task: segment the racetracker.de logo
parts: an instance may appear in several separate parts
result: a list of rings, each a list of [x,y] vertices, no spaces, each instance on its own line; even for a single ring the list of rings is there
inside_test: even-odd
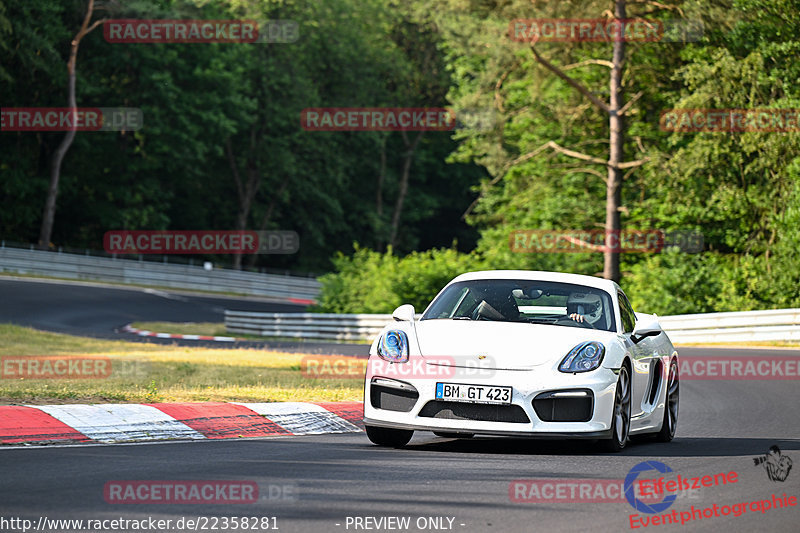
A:
[[[735,357],[710,356],[706,357],[696,356],[682,356],[680,360],[680,378],[684,380],[800,380],[800,359],[789,356],[757,356]]]
[[[257,502],[259,498],[259,488],[256,482],[235,480],[193,481],[148,480],[124,480],[122,481],[109,481],[104,486],[104,500],[110,504],[251,504]]]
[[[111,360],[104,356],[3,356],[0,368],[0,379],[96,379],[107,378],[111,375],[112,367]]]
[[[800,131],[799,121],[800,109],[688,109],[672,109],[664,111],[660,114],[659,125],[661,131],[674,132],[729,132],[733,133],[746,132],[784,132]]]
[[[480,359],[470,356],[414,356],[409,361],[402,363],[389,362],[377,356],[371,356],[368,360],[354,357],[339,357],[310,355],[303,358],[301,362],[301,372],[304,378],[311,379],[357,379],[362,380],[366,377],[388,377],[406,379],[473,378],[482,378],[491,377],[494,373],[494,359],[487,357]]]
[[[302,358],[301,363],[301,373],[304,378],[311,379],[364,379],[368,361],[362,358],[352,357],[320,356],[310,355]]]
[[[260,22],[253,20],[180,20],[158,19],[113,19],[104,22],[103,31],[105,40],[110,43],[123,43],[132,44],[155,43],[292,43],[299,39],[299,24],[292,20],[271,20]]]
[[[604,252],[608,250],[619,253],[657,253],[669,247],[678,247],[682,252],[695,253],[703,251],[703,235],[697,231],[678,231],[666,232],[661,230],[515,230],[509,234],[509,245],[512,252],[523,253],[569,253]]]
[[[143,125],[143,114],[141,109],[124,107],[93,108],[37,108],[1,108],[0,113],[0,131],[7,132],[48,132],[73,131],[138,131]]]
[[[456,129],[456,117],[454,112],[443,108],[306,108],[301,113],[300,122],[303,129],[307,131],[444,131]]]
[[[624,19],[568,19],[515,19],[510,22],[508,34],[512,41],[521,42],[616,42],[620,41],[631,42],[690,42],[699,40],[703,34],[703,25],[701,21],[687,20],[669,20],[665,21],[636,18]]]
[[[252,43],[257,41],[259,33],[256,20],[163,20],[115,19],[105,21],[103,27],[105,41],[112,43]]]
[[[168,231],[157,230],[139,231],[116,230],[106,232],[104,236],[104,250],[110,254],[293,254],[299,250],[299,235],[293,231],[216,231],[200,231],[190,230]]]
[[[518,503],[587,503],[594,502],[605,503],[626,501],[624,479],[521,479],[512,481],[509,486],[509,498],[511,502]],[[642,487],[651,480],[643,480],[633,485],[636,497],[650,503],[657,503],[663,498],[660,494],[649,493],[644,494]],[[689,493],[684,494],[688,497]]]

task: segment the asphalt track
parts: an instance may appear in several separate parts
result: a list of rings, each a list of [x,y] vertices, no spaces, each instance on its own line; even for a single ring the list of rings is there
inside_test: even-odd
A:
[[[0,449],[0,516],[7,517],[74,519],[149,518],[275,516],[281,532],[326,532],[366,530],[347,527],[347,517],[411,517],[411,531],[431,531],[415,526],[419,517],[452,517],[454,531],[630,531],[630,516],[636,513],[627,502],[583,503],[566,500],[544,503],[515,503],[508,496],[512,480],[550,478],[573,481],[584,479],[624,479],[630,469],[644,460],[658,460],[686,478],[737,471],[737,482],[683,494],[667,512],[769,499],[772,494],[800,495],[800,473],[797,464],[784,483],[769,480],[763,468],[752,461],[774,444],[797,463],[800,459],[800,396],[796,382],[742,381],[691,381],[682,383],[681,411],[677,436],[673,443],[635,442],[619,455],[597,453],[593,443],[489,438],[454,441],[419,432],[405,450],[372,447],[363,434],[131,445],[18,448]],[[257,482],[265,500],[250,504],[108,504],[102,493],[106,482],[121,480],[244,480]],[[706,518],[684,525],[652,526],[638,530],[763,531],[798,531],[800,506],[762,512],[749,510],[740,516]],[[269,499],[269,486],[291,486],[293,500]]]
[[[225,308],[246,311],[277,312],[304,312],[305,305],[255,298],[231,297],[130,287],[126,288],[90,283],[0,277],[0,323],[10,323],[48,331],[89,337],[193,346],[212,346],[216,348],[228,348],[247,347],[311,353],[334,353],[346,355],[363,355],[368,353],[368,345],[343,345],[331,343],[316,343],[271,341],[247,341],[232,343],[146,338],[119,331],[121,327],[136,321],[197,322],[223,322]]]
[[[547,502],[514,502],[508,492],[514,480],[552,479],[575,482],[586,479],[624,480],[630,469],[644,461],[660,461],[685,478],[737,471],[737,482],[683,493],[663,514],[734,505],[783,495],[800,497],[800,389],[797,381],[699,380],[682,382],[679,424],[675,440],[668,444],[637,440],[620,454],[598,453],[595,443],[489,438],[450,440],[419,432],[405,450],[374,448],[362,434],[123,445],[87,445],[68,447],[0,447],[0,531],[22,531],[1,520],[20,517],[38,522],[40,517],[51,519],[172,519],[206,517],[275,517],[280,532],[393,531],[631,531],[630,515],[651,516],[636,512],[626,501],[586,502],[563,499]],[[251,504],[112,504],[105,501],[103,491],[106,482],[123,480],[233,480],[257,482],[263,499]],[[799,531],[800,506],[762,511],[749,509],[742,515],[696,519],[685,524],[640,526],[637,531]],[[89,309],[70,309],[69,295],[60,291],[49,311],[37,311],[33,302],[22,312],[12,312],[5,297],[0,322],[15,314],[16,322],[49,329],[62,326],[70,316],[69,328],[94,328],[102,312]],[[150,294],[134,296],[127,292],[117,303],[116,317],[105,317],[103,327],[132,320],[165,320],[185,311],[171,300]],[[796,463],[785,482],[771,481],[753,459],[766,453],[775,444]],[[409,529],[354,528],[355,518],[410,517]],[[679,348],[683,355],[776,355],[776,350]],[[127,301],[142,298],[139,313],[157,301],[173,314],[127,319]],[[85,305],[111,297],[80,289],[71,297]],[[289,498],[270,497],[270,487],[291,487]],[[440,528],[421,522],[428,517],[445,517]],[[194,302],[199,317],[214,304]],[[800,357],[799,350],[779,350],[781,356]],[[49,301],[54,292],[43,291],[38,302]],[[5,296],[10,287],[2,281],[0,291]],[[178,320],[207,320],[191,318],[188,311]],[[260,526],[248,531],[268,531]],[[359,522],[374,527],[375,521]],[[65,528],[43,531],[69,531]]]

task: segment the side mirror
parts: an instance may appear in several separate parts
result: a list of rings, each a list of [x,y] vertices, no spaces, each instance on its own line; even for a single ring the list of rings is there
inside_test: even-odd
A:
[[[413,322],[415,314],[415,309],[413,305],[409,304],[404,304],[395,309],[392,314],[392,318],[396,321],[409,321]]]
[[[636,323],[630,339],[635,343],[640,342],[643,338],[651,336],[659,336],[663,331],[657,319],[654,315],[649,315],[641,317]]]

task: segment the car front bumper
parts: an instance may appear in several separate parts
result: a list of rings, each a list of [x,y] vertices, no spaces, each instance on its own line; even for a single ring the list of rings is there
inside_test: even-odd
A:
[[[365,383],[364,420],[366,425],[391,428],[456,433],[465,433],[546,438],[606,438],[610,435],[617,377],[615,370],[602,367],[590,372],[575,374],[566,374],[552,368],[542,366],[529,370],[483,370],[477,375],[463,375],[470,372],[458,372],[451,376],[427,377],[410,377],[376,373],[368,376]],[[512,388],[511,404],[502,405],[445,401],[435,399],[436,386],[438,382],[468,385],[507,386]]]

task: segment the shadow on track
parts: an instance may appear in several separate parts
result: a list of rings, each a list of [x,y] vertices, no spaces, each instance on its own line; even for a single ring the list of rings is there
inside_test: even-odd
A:
[[[623,456],[644,457],[695,457],[756,456],[763,455],[770,446],[777,445],[784,451],[800,450],[800,441],[783,439],[714,437],[715,438],[696,438],[692,437],[676,438],[670,443],[658,443],[646,437],[638,437],[621,452],[617,454],[609,453],[600,450],[597,441],[585,440],[547,440],[480,437],[472,439],[441,439],[408,445],[405,449],[416,451],[476,454],[581,456],[590,455],[613,457]]]

